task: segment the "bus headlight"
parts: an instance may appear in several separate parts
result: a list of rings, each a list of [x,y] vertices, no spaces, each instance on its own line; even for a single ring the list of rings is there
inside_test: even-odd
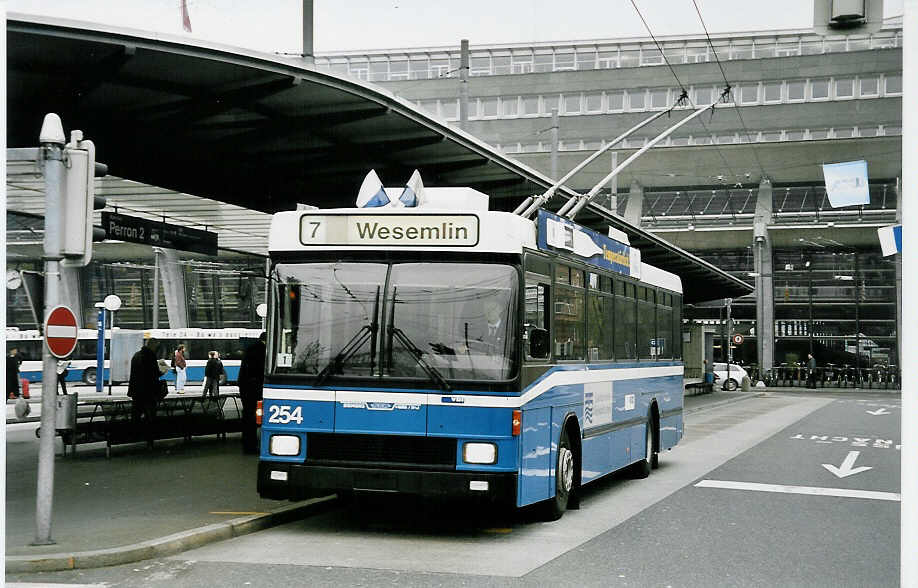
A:
[[[495,464],[497,460],[497,448],[495,444],[489,443],[470,442],[463,445],[463,461],[467,463],[482,464]]]
[[[282,456],[294,456],[300,454],[300,437],[293,435],[272,435],[270,439],[270,454]]]

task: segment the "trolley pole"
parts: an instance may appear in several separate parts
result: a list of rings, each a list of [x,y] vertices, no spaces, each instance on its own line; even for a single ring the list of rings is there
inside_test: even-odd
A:
[[[45,184],[46,197],[45,208],[44,247],[45,294],[44,307],[44,316],[59,303],[59,266],[61,258],[62,212],[65,188],[64,134],[60,118],[57,114],[49,113],[45,117],[40,134],[40,154]],[[56,391],[56,362],[46,343],[42,348],[43,365],[40,436],[36,504],[36,534],[33,545],[45,545],[54,544],[51,533],[54,480]]]

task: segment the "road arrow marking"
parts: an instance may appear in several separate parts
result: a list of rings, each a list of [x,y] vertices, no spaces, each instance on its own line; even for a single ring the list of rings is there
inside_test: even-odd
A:
[[[850,451],[839,468],[830,464],[822,464],[822,466],[835,475],[840,478],[843,478],[872,469],[871,466],[852,467],[859,455],[860,451]]]
[[[865,411],[869,414],[871,414],[877,416],[881,415],[892,414],[884,408],[881,407],[874,411]]]

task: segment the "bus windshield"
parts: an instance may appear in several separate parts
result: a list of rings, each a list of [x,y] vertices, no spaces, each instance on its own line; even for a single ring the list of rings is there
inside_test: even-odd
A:
[[[321,384],[328,375],[359,377],[421,378],[433,387],[446,380],[508,380],[515,374],[516,331],[513,327],[518,293],[517,271],[511,266],[498,264],[413,262],[399,263],[324,262],[303,264],[280,264],[276,266],[277,301],[273,373],[315,376]]]

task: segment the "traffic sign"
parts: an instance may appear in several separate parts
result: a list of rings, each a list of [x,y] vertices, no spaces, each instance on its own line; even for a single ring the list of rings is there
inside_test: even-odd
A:
[[[45,340],[51,354],[60,359],[68,357],[73,351],[77,343],[78,327],[76,318],[72,310],[65,306],[56,306],[49,314],[44,327]]]
[[[742,335],[737,333],[732,336],[732,340],[733,344],[738,345],[742,344],[744,340],[743,336]]]

